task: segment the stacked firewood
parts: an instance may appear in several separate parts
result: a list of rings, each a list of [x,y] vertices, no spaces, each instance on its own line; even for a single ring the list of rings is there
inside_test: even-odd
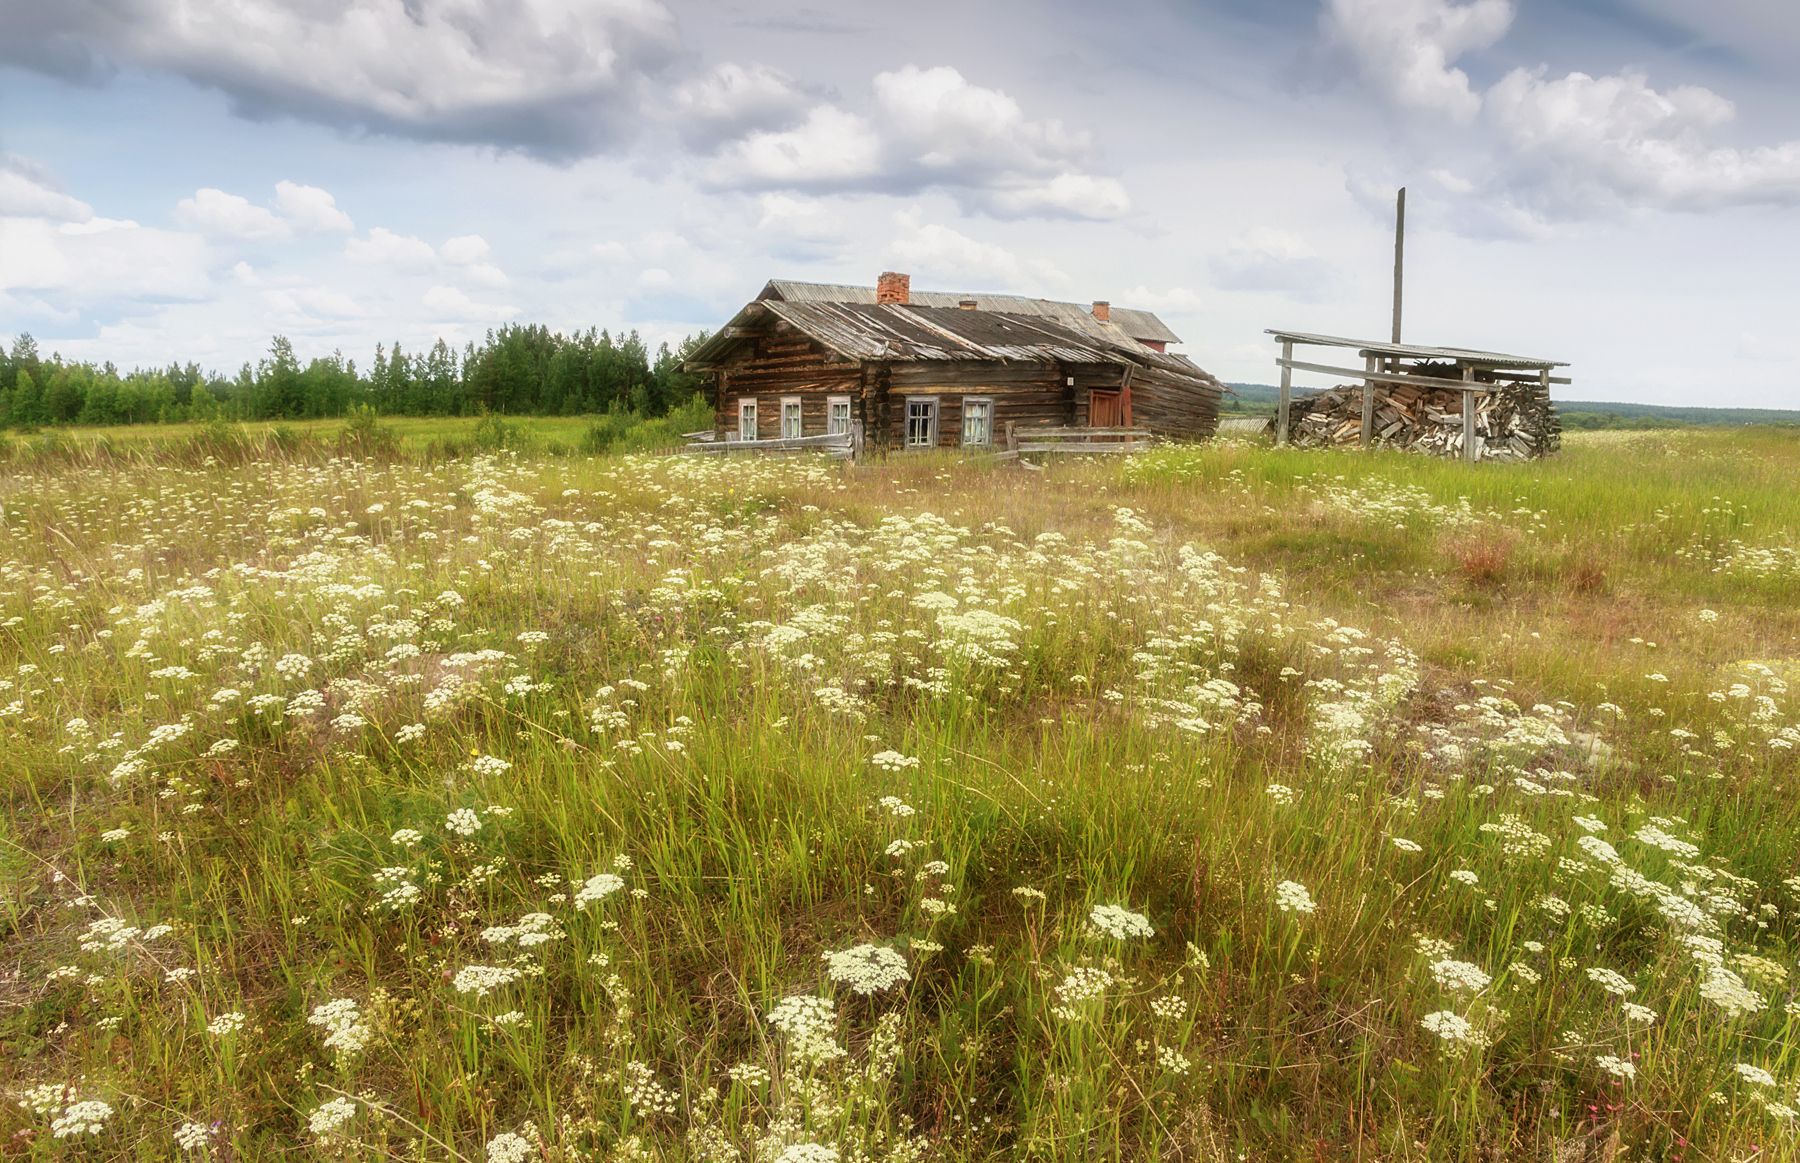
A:
[[[1461,391],[1400,384],[1376,384],[1372,428],[1372,444],[1448,457],[1463,457],[1464,436]],[[1478,459],[1521,460],[1545,456],[1560,450],[1561,423],[1547,393],[1539,383],[1493,384],[1493,390],[1476,395],[1475,436]],[[1291,401],[1290,436],[1295,446],[1318,447],[1360,444],[1362,426],[1363,384],[1342,385]],[[1442,375],[1437,368],[1412,369],[1424,375]]]

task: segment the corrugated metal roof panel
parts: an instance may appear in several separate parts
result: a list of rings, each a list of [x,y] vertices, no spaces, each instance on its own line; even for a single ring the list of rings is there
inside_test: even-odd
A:
[[[1280,339],[1306,345],[1327,346],[1354,349],[1360,354],[1483,364],[1498,368],[1548,368],[1569,366],[1566,362],[1473,349],[1395,343],[1381,340],[1367,340],[1304,332],[1269,329],[1265,333]]]
[[[983,311],[1047,317],[1089,333],[1178,344],[1182,340],[1151,311],[1112,306],[1108,324],[1094,318],[1089,305],[1014,295],[913,290],[909,295],[910,306],[957,308],[962,300],[974,299]],[[872,286],[818,283],[774,278],[767,284],[760,298],[793,302],[876,303],[876,289]]]

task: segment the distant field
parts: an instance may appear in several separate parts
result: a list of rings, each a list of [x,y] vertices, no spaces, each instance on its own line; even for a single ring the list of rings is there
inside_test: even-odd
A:
[[[1567,429],[1648,428],[1773,425],[1800,425],[1800,410],[1666,406],[1557,398],[1556,405]],[[1273,414],[1278,396],[1278,387],[1262,384],[1232,384],[1222,407],[1230,414]]]
[[[76,426],[44,430],[66,439],[82,443],[153,444],[185,440],[201,430],[200,425],[185,423],[88,427]],[[467,437],[480,421],[467,417],[398,417],[381,419],[381,424],[394,430],[408,450],[423,450],[434,441]],[[559,416],[555,417],[504,417],[505,422],[532,438],[550,444],[577,447],[594,416]],[[279,429],[314,438],[328,437],[344,429],[345,421],[341,419],[286,421],[257,421],[226,424],[227,430],[254,438],[265,437]],[[9,434],[13,439],[29,441],[29,435]]]
[[[1390,453],[1306,453],[1230,441],[1034,471],[934,455],[868,462],[562,454],[592,441],[589,420],[470,422],[392,421],[398,444],[330,422],[227,434],[137,428],[14,439],[0,483],[0,1152],[8,1157],[921,1163],[925,1161],[1794,1160],[1800,1112],[1800,433],[1780,428],[1574,433],[1553,461],[1480,467]]]

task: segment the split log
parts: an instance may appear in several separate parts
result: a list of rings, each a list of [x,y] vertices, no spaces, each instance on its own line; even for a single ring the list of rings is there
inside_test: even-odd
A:
[[[1495,383],[1476,400],[1474,445],[1480,460],[1524,460],[1547,456],[1560,449],[1561,422],[1546,390],[1537,382]],[[1464,445],[1461,391],[1408,385],[1377,385],[1375,389],[1372,438],[1374,445],[1448,457],[1460,457]],[[1287,425],[1294,445],[1302,447],[1354,446],[1361,442],[1363,384],[1348,384],[1292,400]],[[1454,369],[1438,369],[1429,365],[1413,369],[1423,375],[1455,376]]]

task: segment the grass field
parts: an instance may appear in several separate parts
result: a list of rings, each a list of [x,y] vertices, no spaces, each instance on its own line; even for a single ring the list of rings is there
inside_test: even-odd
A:
[[[1558,460],[1508,467],[1220,444],[1034,472],[931,456],[847,466],[821,460],[561,455],[586,429],[479,455],[457,423],[346,445],[337,429],[215,446],[172,432],[141,444],[25,449],[0,463],[0,884],[0,1155],[32,1159],[742,1160],[751,1163],[947,1160],[1764,1160],[1800,1158],[1800,809],[1792,785],[1800,771],[1800,437],[1777,429],[1575,434]]]
[[[224,451],[236,458],[267,453],[283,457],[333,446],[354,454],[397,453],[413,458],[448,459],[475,453],[503,451],[555,455],[602,451],[645,451],[679,444],[681,433],[712,427],[713,412],[696,400],[662,417],[646,418],[630,414],[553,416],[431,417],[385,417],[366,432],[342,419],[126,425],[49,428],[27,433],[0,431],[0,459],[44,460],[55,459],[170,460],[195,452]],[[365,446],[370,430],[392,446],[373,450]]]

